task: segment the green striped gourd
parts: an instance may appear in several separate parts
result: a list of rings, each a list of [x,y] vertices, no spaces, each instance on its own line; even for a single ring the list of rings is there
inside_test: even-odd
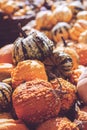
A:
[[[2,82],[0,82],[0,111],[6,111],[10,108],[11,104],[11,97],[12,91],[12,87],[6,83]]]
[[[19,38],[15,41],[14,45],[13,56],[13,60],[14,64],[16,64],[21,61],[29,59],[34,59],[43,60],[44,58],[45,57],[50,55],[50,51],[51,52],[53,51],[53,47],[54,45],[52,41],[46,36],[42,33],[38,31],[34,30],[35,31],[31,31],[28,36],[27,36],[24,38]]]

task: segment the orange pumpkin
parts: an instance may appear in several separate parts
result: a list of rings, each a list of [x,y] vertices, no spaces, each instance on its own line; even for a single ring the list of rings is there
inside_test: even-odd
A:
[[[42,79],[47,81],[48,79],[46,73],[45,68],[43,63],[37,60],[27,60],[19,62],[15,68],[13,69],[11,74],[12,80],[12,84],[13,88],[15,88],[20,84],[26,81],[32,80],[37,78]]]
[[[0,63],[11,63],[12,65],[13,62],[12,57],[12,53],[14,45],[13,44],[10,44],[6,45],[1,48],[0,49]]]

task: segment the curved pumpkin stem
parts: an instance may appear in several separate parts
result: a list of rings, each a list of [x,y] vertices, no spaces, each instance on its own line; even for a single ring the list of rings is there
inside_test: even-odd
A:
[[[61,36],[62,42],[63,40],[64,47],[67,47],[67,44],[64,38],[64,37]]]
[[[20,23],[18,23],[18,29],[20,33],[21,33],[24,38],[28,37],[27,36],[25,32],[23,31]]]

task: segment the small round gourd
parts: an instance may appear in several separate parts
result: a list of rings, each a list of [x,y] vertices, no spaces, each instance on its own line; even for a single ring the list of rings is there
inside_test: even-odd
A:
[[[72,12],[75,18],[75,15],[79,12],[84,10],[84,7],[80,1],[75,1],[71,2],[68,6],[69,8]]]
[[[31,31],[28,36],[27,36],[24,38],[19,38],[15,41],[14,45],[13,56],[13,60],[14,64],[16,64],[21,61],[29,59],[35,59],[42,60],[47,56],[49,56],[50,52],[52,52],[54,44],[47,36],[42,33],[38,31],[34,30],[35,31]]]
[[[78,18],[76,19],[82,19],[87,20],[87,11],[82,11],[78,13],[76,17]]]
[[[36,20],[36,28],[40,30],[41,29],[45,28],[48,29],[52,28],[53,24],[52,23],[53,18],[52,17],[52,12],[48,10],[44,11],[39,11],[41,12],[37,13]]]
[[[61,37],[64,37],[64,39],[68,39],[69,37],[69,33],[70,25],[68,23],[64,22],[60,22],[58,23],[53,27],[52,32],[53,39],[56,43],[57,42],[61,40]]]
[[[0,111],[5,111],[9,110],[9,109],[11,106],[11,99],[12,91],[12,87],[6,83],[0,82]]]
[[[73,26],[69,31],[70,37],[72,40],[78,41],[78,39],[81,33],[87,30],[87,21],[82,19],[78,20],[77,20]]]
[[[70,9],[66,6],[64,5],[65,6],[60,6],[60,7],[55,9],[53,12],[53,17],[52,21],[54,25],[58,22],[70,22],[70,21],[72,18],[72,13]]]
[[[47,60],[46,58],[44,62],[48,76],[49,79],[54,78],[54,77],[51,76],[56,75],[58,77],[64,77],[64,78],[69,76],[71,73],[73,65],[72,58],[70,57],[71,56],[66,53],[61,51],[62,52],[55,50],[54,49],[53,53],[54,54],[49,57],[47,57]]]

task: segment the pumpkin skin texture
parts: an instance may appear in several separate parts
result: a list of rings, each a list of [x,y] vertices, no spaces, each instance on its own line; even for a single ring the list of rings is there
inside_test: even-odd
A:
[[[30,31],[29,35],[25,38],[20,38],[16,40],[14,44],[16,45],[14,45],[13,56],[13,60],[14,64],[16,64],[21,61],[29,59],[35,59],[42,60],[47,56],[49,56],[49,54],[53,49],[54,44],[53,43],[47,36],[40,32],[35,30],[31,31]]]
[[[69,33],[70,25],[68,23],[64,22],[60,22],[56,24],[52,29],[52,33],[53,39],[55,42],[56,43],[59,41],[61,41],[61,37],[64,37],[64,39],[68,39],[69,37]]]
[[[86,44],[87,42],[87,31],[85,31],[81,33],[78,39],[78,42],[81,43]]]
[[[33,80],[37,78],[42,79],[47,81],[48,79],[45,69],[44,65],[41,61],[35,60],[24,60],[26,61],[22,61],[18,63],[16,67],[12,70],[11,76],[12,80],[12,87],[15,88],[20,84],[26,81],[28,81]]]
[[[56,95],[52,92],[54,91],[52,87],[51,83],[44,80],[40,80],[36,79],[35,80],[29,81],[23,84],[22,84],[15,89],[12,96],[13,106],[19,119],[23,119],[26,123],[31,125],[35,125],[44,121],[51,118],[52,117],[57,116],[60,110],[61,103],[58,95],[56,98]]]
[[[77,85],[77,89],[79,96],[83,102],[87,105],[87,67],[83,72],[79,78]]]
[[[55,90],[58,90],[59,89],[58,86],[60,86],[59,84],[60,82],[61,86],[61,87],[60,90],[61,88],[60,94],[61,106],[60,113],[64,113],[63,114],[67,112],[71,107],[71,105],[72,107],[74,103],[77,98],[76,95],[77,90],[75,85],[74,85],[66,80],[65,80],[62,78],[58,78],[58,80],[56,79],[50,80],[50,82]],[[62,95],[61,93],[62,91]],[[59,83],[58,82],[59,80]],[[67,94],[64,94],[65,93]]]
[[[75,123],[73,123],[67,118],[66,117],[60,118],[56,117],[58,118],[49,119],[51,120],[46,121],[40,125],[39,124],[39,128],[38,126],[36,130],[79,130],[79,129]]]
[[[10,119],[1,119],[0,122],[0,130],[29,130],[22,121],[18,120]]]
[[[12,91],[12,87],[9,85],[5,83],[1,82],[0,83],[0,111],[8,111],[11,107],[11,99]]]

